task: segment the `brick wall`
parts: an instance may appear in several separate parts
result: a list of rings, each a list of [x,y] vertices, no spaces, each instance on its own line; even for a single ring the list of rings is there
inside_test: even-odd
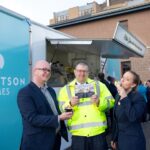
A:
[[[127,20],[128,20],[128,27],[129,31],[133,33],[137,37],[146,45],[150,47],[150,10],[144,10],[146,11],[142,11],[130,14],[123,15],[109,18],[90,22],[77,25],[73,25],[68,27],[66,27],[59,29],[61,31],[68,34],[81,38],[108,38],[112,37],[115,29],[116,24],[118,21]],[[146,51],[144,58],[133,58],[129,60],[131,60],[131,64],[132,70],[136,71],[139,75],[140,74],[142,80],[145,81],[148,79],[150,79],[150,49]]]

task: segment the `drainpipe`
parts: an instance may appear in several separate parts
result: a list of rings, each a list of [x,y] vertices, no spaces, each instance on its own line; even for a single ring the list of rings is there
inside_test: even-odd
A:
[[[110,5],[110,0],[106,0],[107,2],[107,7],[111,6]]]

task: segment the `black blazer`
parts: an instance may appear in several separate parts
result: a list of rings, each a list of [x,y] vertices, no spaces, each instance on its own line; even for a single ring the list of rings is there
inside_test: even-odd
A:
[[[113,130],[112,137],[112,141],[114,141],[118,143],[119,150],[130,150],[128,149],[135,150],[145,150],[145,138],[142,129],[141,124],[141,120],[142,116],[144,113],[146,108],[146,104],[144,98],[137,92],[133,92],[133,91],[129,93],[127,97],[120,101],[118,96],[115,103],[114,110]]]
[[[56,134],[56,129],[57,129],[59,125],[58,120],[58,116],[54,115],[50,107],[50,106],[45,97],[41,91],[39,87],[38,87],[32,82],[31,81],[28,85],[19,91],[17,99],[18,105],[22,118],[23,128],[23,132],[21,146],[21,150],[52,150],[53,145],[54,145]],[[63,121],[60,121],[61,127],[60,132],[66,141],[68,141],[68,137],[67,132],[65,125]],[[57,100],[55,91],[50,87],[48,87],[48,91],[49,91],[55,103],[58,112],[60,115],[60,111],[58,107],[58,102]]]

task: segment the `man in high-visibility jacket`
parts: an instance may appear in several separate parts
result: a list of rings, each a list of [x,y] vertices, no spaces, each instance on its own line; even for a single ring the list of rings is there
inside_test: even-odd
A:
[[[105,135],[105,131],[107,127],[107,121],[105,113],[108,109],[112,108],[114,104],[114,100],[112,96],[106,86],[102,83],[101,82],[92,80],[88,78],[89,68],[87,64],[83,63],[78,63],[80,64],[77,64],[74,71],[75,77],[75,78],[72,82],[65,86],[61,89],[58,96],[59,104],[61,111],[65,111],[66,108],[72,108],[73,112],[73,114],[72,118],[67,121],[67,124],[68,128],[72,135],[72,145],[71,149],[74,150],[107,150],[107,144]]]

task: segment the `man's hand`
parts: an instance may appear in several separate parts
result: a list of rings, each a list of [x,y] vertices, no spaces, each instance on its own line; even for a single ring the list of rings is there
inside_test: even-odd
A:
[[[79,102],[78,96],[75,96],[71,98],[70,104],[72,107],[78,104]]]
[[[116,150],[117,146],[116,147],[116,142],[111,141],[111,148],[112,146],[113,150]]]
[[[94,94],[94,95],[91,96],[91,102],[94,103],[98,106],[99,104],[99,100],[98,96]]]
[[[66,112],[62,113],[62,114],[58,116],[59,120],[67,120],[71,118],[73,114],[73,112]]]

